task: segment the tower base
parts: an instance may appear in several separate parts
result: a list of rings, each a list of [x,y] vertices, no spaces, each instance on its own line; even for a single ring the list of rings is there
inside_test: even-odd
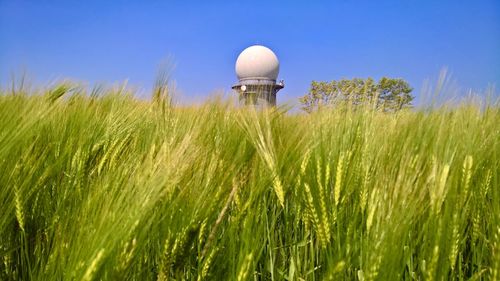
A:
[[[276,106],[276,96],[278,91],[284,87],[282,80],[277,84],[275,80],[261,79],[245,79],[234,85],[232,89],[238,92],[240,104],[261,107],[272,107]]]

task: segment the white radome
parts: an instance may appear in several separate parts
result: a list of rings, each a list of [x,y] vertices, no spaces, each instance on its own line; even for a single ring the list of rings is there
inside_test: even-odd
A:
[[[237,59],[235,68],[237,76],[239,80],[250,79],[263,79],[276,80],[278,76],[279,70],[279,62],[277,57],[272,50],[266,47],[259,45],[255,45],[247,48],[241,52]]]

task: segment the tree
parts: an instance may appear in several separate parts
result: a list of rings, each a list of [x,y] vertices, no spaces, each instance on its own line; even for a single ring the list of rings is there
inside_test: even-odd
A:
[[[413,90],[405,80],[383,77],[376,83],[372,78],[364,79],[359,78],[349,79],[343,79],[338,81],[324,82],[312,81],[310,91],[304,96],[300,98],[303,111],[311,112],[320,107],[333,105],[339,102],[347,102],[356,106],[371,103],[378,109],[385,111],[397,111],[411,106],[411,102],[415,98],[410,94]]]

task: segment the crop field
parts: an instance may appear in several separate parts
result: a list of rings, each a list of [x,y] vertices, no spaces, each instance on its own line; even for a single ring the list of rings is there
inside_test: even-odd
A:
[[[87,91],[67,84],[59,84],[43,91],[3,90],[0,97],[0,280],[500,280],[500,106],[494,102],[486,104],[469,100],[449,106],[417,108],[392,113],[346,104],[310,113],[291,113],[282,108],[261,111],[235,107],[231,103],[216,99],[197,106],[172,106],[167,89],[159,87],[151,99],[138,99],[126,88]]]

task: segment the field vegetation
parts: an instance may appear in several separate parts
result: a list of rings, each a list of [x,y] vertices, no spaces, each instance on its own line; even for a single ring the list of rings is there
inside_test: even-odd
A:
[[[88,90],[68,83],[62,83],[45,90],[3,90],[0,97],[0,280],[500,280],[500,109],[497,102],[481,103],[470,100],[448,106],[407,109],[396,112],[380,111],[370,105],[354,106],[347,102],[310,113],[288,113],[282,108],[261,111],[235,107],[229,102],[214,100],[195,107],[173,106],[167,87],[159,85],[150,100],[138,99],[126,87]]]

